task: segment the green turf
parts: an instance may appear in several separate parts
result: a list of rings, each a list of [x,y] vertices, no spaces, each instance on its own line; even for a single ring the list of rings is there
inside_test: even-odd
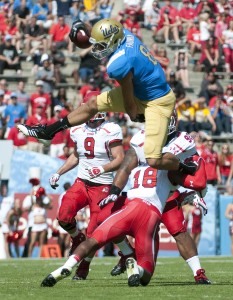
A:
[[[212,300],[216,299],[227,300],[233,299],[233,258],[229,257],[213,257],[209,258],[201,258],[202,265],[212,282],[212,285],[195,285],[191,271],[186,264],[181,258],[159,258],[155,273],[148,287],[139,287],[129,288],[127,285],[127,279],[126,274],[112,278],[109,273],[117,260],[117,258],[95,258],[93,262],[89,276],[86,281],[72,281],[71,276],[59,282],[52,288],[40,288],[41,280],[52,271],[62,265],[64,260],[40,260],[22,259],[0,260],[0,299],[5,300],[11,299],[22,300],[31,299],[35,300],[50,299],[68,299],[73,300],[77,299],[110,300],[121,299],[125,300],[132,299],[152,299],[156,300],[171,299],[177,300],[181,299],[196,300],[203,299]]]

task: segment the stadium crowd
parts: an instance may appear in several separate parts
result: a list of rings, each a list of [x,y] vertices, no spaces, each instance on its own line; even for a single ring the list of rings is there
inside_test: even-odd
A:
[[[95,24],[98,20],[112,16],[115,0],[86,1],[78,0],[56,1],[34,0],[9,1],[5,0],[0,3],[0,139],[12,140],[15,148],[38,152],[66,160],[75,148],[68,130],[59,133],[54,137],[50,146],[45,147],[32,137],[25,138],[17,129],[17,124],[24,123],[29,125],[38,124],[51,124],[65,116],[76,107],[82,104],[86,94],[91,91],[107,91],[118,84],[106,76],[106,60],[97,60],[90,53],[90,48],[77,51],[69,39],[70,25],[78,18],[91,25]],[[123,9],[115,16],[126,28],[134,33],[139,39],[144,40],[145,35],[151,36],[149,47],[151,53],[163,67],[167,79],[177,98],[176,108],[178,113],[178,127],[179,131],[196,132],[195,140],[199,154],[205,159],[209,184],[216,186],[224,193],[233,194],[232,182],[233,172],[233,155],[230,142],[233,137],[233,86],[230,82],[233,72],[233,1],[229,0],[212,1],[214,0],[196,1],[192,0],[174,1],[123,0]],[[123,134],[123,146],[125,151],[129,149],[130,137],[143,127],[141,123],[133,123],[125,113],[107,113],[107,119],[120,124]],[[203,80],[197,95],[191,97],[188,92],[192,85],[192,77],[190,71],[192,64],[194,70],[203,73]],[[73,59],[72,75],[74,83],[74,99],[70,99],[67,95],[69,84],[63,71],[67,68],[66,57]],[[24,61],[32,63],[33,92],[28,88],[29,83],[24,77]],[[11,76],[17,83],[17,88],[12,88],[11,83],[4,76],[5,70],[11,70]],[[221,81],[221,76],[230,80],[226,86]],[[3,187],[1,196],[7,196]],[[168,48],[172,55],[168,56]]]

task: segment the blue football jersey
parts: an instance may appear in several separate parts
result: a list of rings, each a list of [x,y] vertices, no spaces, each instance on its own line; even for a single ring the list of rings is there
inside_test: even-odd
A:
[[[128,30],[124,29],[126,39],[120,46],[111,56],[107,65],[107,72],[110,78],[119,79],[123,78],[131,71],[133,75],[134,94],[138,99],[146,101],[153,100],[161,97],[166,95],[171,89],[168,83],[167,83],[165,74],[161,66],[157,61],[152,55],[145,45],[134,35]]]

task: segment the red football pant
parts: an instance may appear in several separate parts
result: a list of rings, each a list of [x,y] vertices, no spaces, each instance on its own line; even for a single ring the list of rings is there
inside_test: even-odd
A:
[[[97,218],[100,211],[100,206],[99,208],[98,202],[107,197],[109,193],[110,185],[93,186],[89,186],[82,181],[78,177],[74,184],[67,191],[63,197],[61,205],[58,214],[58,220],[65,223],[70,224],[75,223],[75,217],[77,212],[88,205],[90,206],[90,221],[88,225],[87,232],[88,237],[94,230],[97,226]]]
[[[161,220],[161,216],[158,210],[152,205],[140,199],[136,198],[136,199],[130,201],[126,199],[120,210],[119,210],[106,219],[101,225],[96,228],[91,237],[97,240],[100,248],[105,244],[119,237],[127,235],[133,236],[135,239],[135,250],[137,262],[140,266],[150,273],[153,274],[155,266],[155,253],[157,252],[155,248],[155,241],[154,241],[157,229]]]

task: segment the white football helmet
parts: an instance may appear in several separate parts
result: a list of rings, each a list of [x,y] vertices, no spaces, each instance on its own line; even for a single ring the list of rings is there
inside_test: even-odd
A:
[[[106,57],[107,57],[117,49],[125,38],[122,24],[112,19],[103,19],[99,21],[93,26],[91,33],[91,36],[89,40],[92,45],[93,43],[93,46],[91,52],[94,57],[100,60]]]
[[[178,118],[176,109],[174,109],[172,114],[170,118],[170,122],[168,127],[168,131],[167,135],[169,135],[176,131],[177,130],[177,126]]]

